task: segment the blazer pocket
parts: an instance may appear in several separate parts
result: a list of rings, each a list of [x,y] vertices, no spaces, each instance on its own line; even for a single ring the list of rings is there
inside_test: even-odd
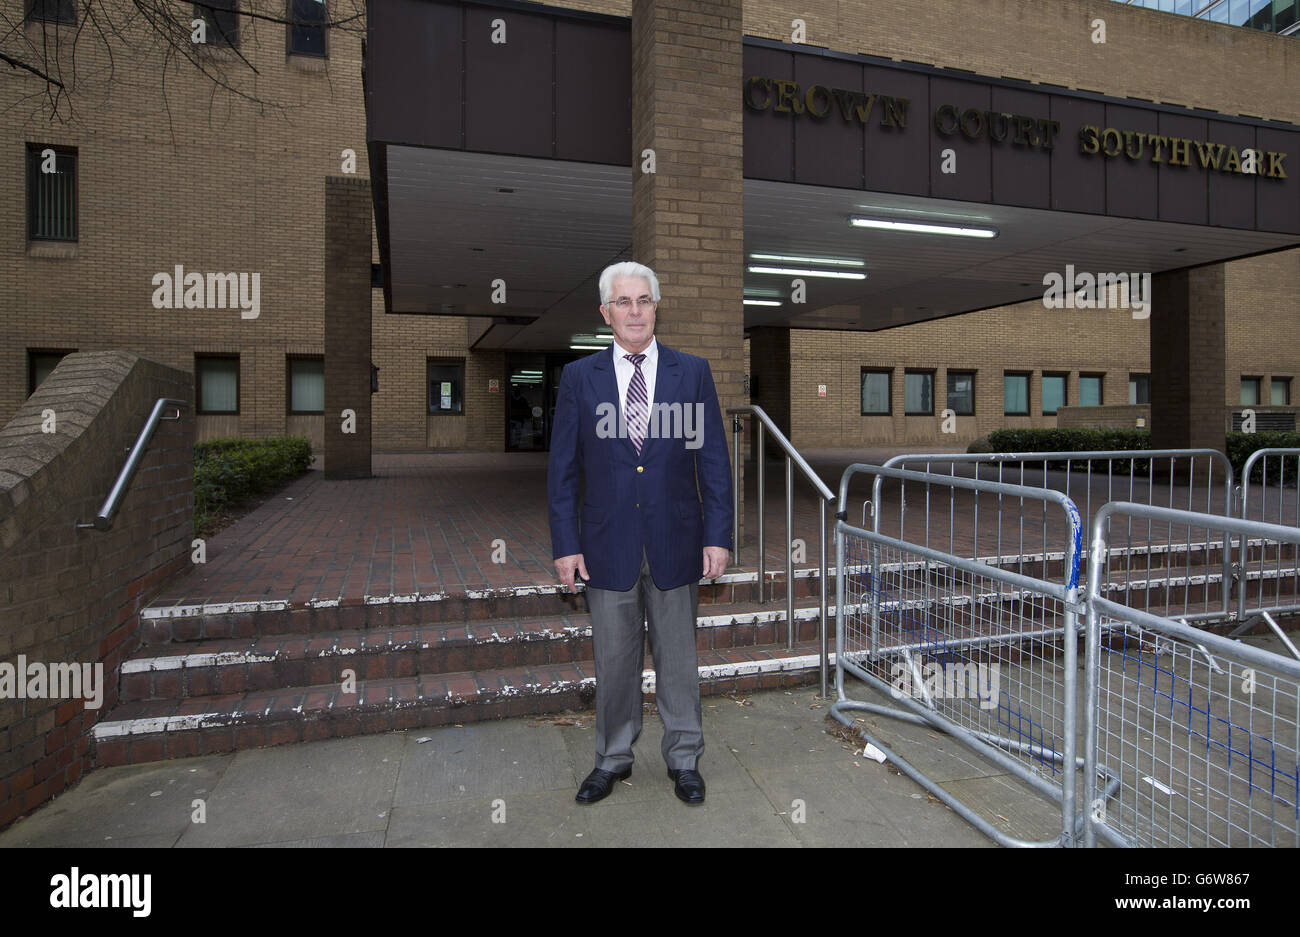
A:
[[[678,508],[679,516],[683,519],[700,519],[702,516],[702,510],[700,502],[687,501],[678,503]]]
[[[598,524],[603,522],[605,518],[605,510],[599,507],[585,505],[581,508],[580,517],[583,523],[590,524]]]

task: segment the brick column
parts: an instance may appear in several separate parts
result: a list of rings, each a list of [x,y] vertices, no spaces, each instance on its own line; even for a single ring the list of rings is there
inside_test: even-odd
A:
[[[370,382],[371,344],[371,264],[372,210],[370,181],[349,176],[325,178],[324,386],[325,428],[324,470],[326,479],[370,478],[372,428]],[[344,411],[352,411],[353,418],[346,423]]]
[[[758,327],[750,330],[751,403],[762,408],[787,437],[792,439],[791,402],[791,346],[789,329],[776,327]],[[776,448],[769,448],[769,452],[776,453]]]
[[[667,345],[709,359],[722,408],[729,452],[731,422],[724,409],[749,402],[744,395],[742,152],[742,0],[632,0],[633,259],[652,267],[660,278],[662,296],[655,336]],[[654,151],[655,173],[643,172],[646,149]],[[741,555],[747,564],[755,558],[752,547]]]
[[[1225,448],[1224,410],[1225,390],[1225,283],[1222,263],[1154,275],[1150,331],[1152,448]]]

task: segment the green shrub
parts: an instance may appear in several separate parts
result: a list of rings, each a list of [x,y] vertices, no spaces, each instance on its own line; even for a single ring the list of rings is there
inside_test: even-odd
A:
[[[1150,434],[1148,430],[1120,429],[1050,428],[1046,429],[1003,429],[989,434],[987,440],[993,452],[1038,452],[1129,451],[1150,449]],[[1267,448],[1300,449],[1300,432],[1258,432],[1254,433],[1228,432],[1226,436],[1226,454],[1233,467],[1235,476],[1239,479],[1249,456],[1257,450]],[[1296,481],[1300,458],[1278,459],[1268,459],[1268,482],[1277,482],[1279,472],[1284,473],[1284,482]],[[1135,458],[1133,470],[1136,475],[1147,475],[1150,462]],[[1112,469],[1120,474],[1129,472],[1129,460],[1116,460]],[[1257,464],[1252,473],[1252,482],[1261,482],[1263,465]],[[1066,468],[1063,461],[1048,463],[1052,469]]]
[[[195,527],[200,534],[206,533],[222,512],[234,509],[249,499],[272,490],[306,471],[312,460],[311,443],[306,437],[276,437],[267,439],[251,440],[232,438],[214,439],[195,444],[194,452]]]
[[[1141,429],[1048,428],[1044,429],[1003,429],[989,434],[988,440],[993,452],[1004,453],[1111,451],[1142,451],[1150,448],[1150,431]],[[1135,475],[1144,476],[1149,472],[1149,462],[1138,459],[1132,461],[1132,470]],[[1118,459],[1113,462],[1111,470],[1118,474],[1127,474],[1130,470],[1130,460]],[[1049,469],[1064,469],[1068,464],[1064,461],[1048,462]],[[1083,467],[1083,462],[1073,462],[1074,468]]]
[[[1258,432],[1249,434],[1231,431],[1227,436],[1227,454],[1239,481],[1247,459],[1255,451],[1266,448],[1300,449],[1300,432]],[[1290,482],[1296,479],[1299,460],[1291,456],[1285,459],[1271,458],[1267,460],[1269,483],[1277,483],[1279,470],[1284,473],[1283,481]],[[1264,465],[1258,462],[1252,472],[1252,482],[1261,482]]]

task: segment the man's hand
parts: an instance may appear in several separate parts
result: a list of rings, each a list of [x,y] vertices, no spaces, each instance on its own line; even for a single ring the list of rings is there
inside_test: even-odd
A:
[[[553,561],[562,584],[568,587],[571,592],[577,593],[575,581],[575,569],[584,581],[590,578],[586,569],[583,554],[580,553],[557,558]]]
[[[714,579],[723,574],[729,560],[730,552],[727,548],[716,546],[704,546],[703,551],[703,578]]]

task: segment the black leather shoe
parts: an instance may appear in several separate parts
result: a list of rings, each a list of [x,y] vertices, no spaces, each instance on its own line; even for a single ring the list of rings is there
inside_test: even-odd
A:
[[[583,781],[575,798],[576,802],[584,804],[595,803],[605,798],[611,793],[615,782],[630,777],[631,766],[623,771],[618,773],[595,769]]]
[[[677,797],[684,802],[691,805],[698,805],[704,803],[706,790],[704,781],[699,771],[694,769],[668,769],[668,777],[675,782],[674,792]]]

